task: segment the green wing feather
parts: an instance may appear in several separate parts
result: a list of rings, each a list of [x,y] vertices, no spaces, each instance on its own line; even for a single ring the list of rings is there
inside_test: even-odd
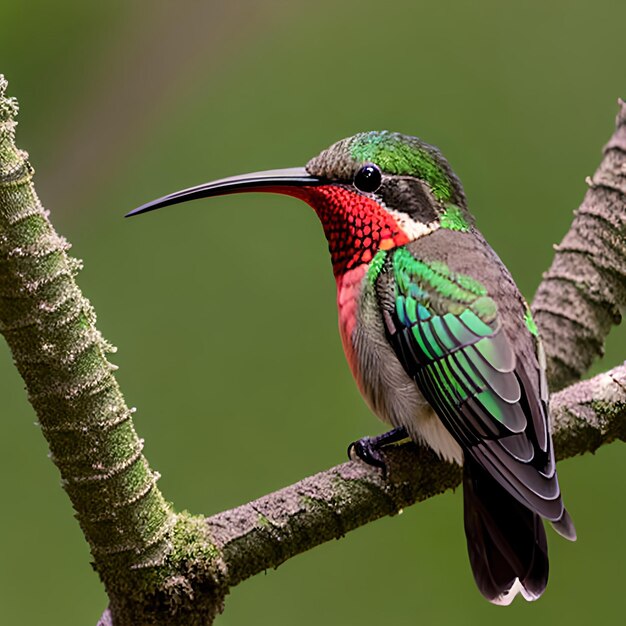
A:
[[[455,274],[445,264],[418,259],[404,246],[390,254],[395,298],[385,310],[387,335],[407,373],[413,378],[444,424],[462,447],[510,493],[527,506],[548,519],[557,520],[564,514],[556,477],[553,451],[547,428],[547,410],[523,366],[519,361],[498,317],[498,307],[481,283],[470,276]]]

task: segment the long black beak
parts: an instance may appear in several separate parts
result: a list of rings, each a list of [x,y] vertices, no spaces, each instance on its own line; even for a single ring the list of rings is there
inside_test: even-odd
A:
[[[288,194],[291,187],[316,186],[324,183],[323,180],[310,175],[304,168],[288,168],[284,169],[270,170],[216,180],[193,187],[175,192],[145,204],[129,212],[125,217],[133,216],[163,207],[201,198],[248,192],[261,191]]]

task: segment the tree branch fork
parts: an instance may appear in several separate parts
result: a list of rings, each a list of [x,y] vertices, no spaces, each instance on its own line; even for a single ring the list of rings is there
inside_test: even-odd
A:
[[[232,586],[317,545],[341,537],[357,527],[457,486],[461,479],[460,467],[440,460],[430,450],[410,444],[389,447],[384,452],[389,471],[385,479],[378,470],[354,459],[242,506],[206,518],[175,510],[163,497],[134,428],[131,411],[125,402],[106,355],[113,350],[95,327],[95,313],[74,280],[81,263],[68,256],[69,244],[56,233],[34,190],[27,154],[14,145],[16,101],[5,96],[7,83],[0,74],[0,329],[12,352],[56,464],[92,553],[94,564],[109,594],[110,606],[99,622],[103,626],[154,624],[207,625],[223,610],[224,598]],[[559,460],[593,450],[614,440],[626,440],[626,363],[584,382],[576,382],[602,350],[605,338],[626,303],[626,104],[620,101],[616,132],[605,148],[604,156],[580,208],[537,292],[532,308],[545,343],[552,388],[568,386],[551,397],[552,431]]]

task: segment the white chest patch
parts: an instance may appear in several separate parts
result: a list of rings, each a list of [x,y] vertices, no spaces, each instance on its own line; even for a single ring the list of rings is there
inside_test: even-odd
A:
[[[410,240],[415,240],[431,233],[440,228],[439,222],[437,221],[426,223],[417,222],[413,220],[405,213],[398,211],[387,209],[390,214],[391,214],[402,230],[406,233]]]
[[[434,221],[427,223],[417,222],[410,217],[407,213],[390,208],[383,202],[381,198],[377,196],[376,201],[391,215],[398,225],[406,234],[411,241],[416,240],[435,231],[441,227],[438,221]]]

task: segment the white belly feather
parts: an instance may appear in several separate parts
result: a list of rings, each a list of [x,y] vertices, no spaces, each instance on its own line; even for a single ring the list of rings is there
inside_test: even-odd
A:
[[[373,411],[379,418],[395,427],[404,427],[414,441],[427,445],[445,460],[463,465],[463,453],[461,447],[450,434],[419,390],[416,383],[407,375],[388,342],[384,333],[383,324],[377,307],[369,307],[365,301],[367,294],[362,294],[361,305],[359,309],[358,322],[351,333],[355,356],[353,370],[363,397]]]
[[[463,453],[461,448],[454,438],[450,434],[441,421],[429,406],[428,410],[423,412],[413,420],[414,424],[413,429],[407,424],[404,425],[408,432],[412,433],[412,438],[417,438],[436,452],[439,456],[448,461],[455,462],[461,466],[463,463]]]

